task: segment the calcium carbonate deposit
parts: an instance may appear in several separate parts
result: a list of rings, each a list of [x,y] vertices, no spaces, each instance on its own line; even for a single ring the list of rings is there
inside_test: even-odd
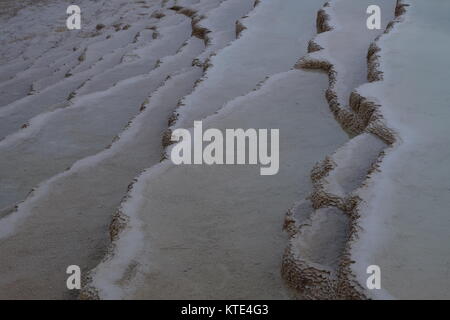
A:
[[[58,0],[0,2],[0,245],[0,299],[449,299],[450,252],[449,177],[450,144],[448,136],[450,71],[448,57],[450,39],[449,4],[444,1],[385,0],[78,0],[75,9]]]

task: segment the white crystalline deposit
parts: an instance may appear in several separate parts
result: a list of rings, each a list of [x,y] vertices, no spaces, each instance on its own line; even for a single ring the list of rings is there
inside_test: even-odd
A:
[[[235,39],[237,35],[236,25],[237,21],[245,16],[254,7],[255,1],[253,0],[233,0],[221,2],[221,6],[213,10],[208,15],[209,19],[200,22],[200,26],[207,28],[210,32],[208,34],[209,46],[198,58],[199,63],[205,63],[209,57],[230,42],[230,41]],[[228,14],[222,14],[225,10]]]
[[[363,130],[365,125],[364,121],[349,108],[349,96],[356,87],[367,82],[368,71],[367,66],[367,53],[370,45],[376,37],[383,33],[387,24],[393,19],[396,0],[364,0],[360,1],[346,0],[334,0],[327,3],[324,8],[319,11],[317,22],[318,35],[309,43],[309,53],[299,61],[298,65],[305,68],[322,69],[328,72],[330,79],[330,86],[326,93],[332,112],[347,131],[358,134]],[[375,5],[380,8],[380,29],[369,29],[366,24],[369,16],[365,14],[369,5]]]
[[[145,75],[130,78],[113,87],[101,92],[84,95],[76,98],[73,104],[69,107],[42,114],[34,118],[29,127],[14,134],[0,142],[0,147],[3,156],[0,160],[3,179],[0,189],[5,190],[0,198],[0,207],[4,207],[23,199],[27,192],[40,182],[65,169],[79,159],[100,151],[110,144],[113,139],[139,111],[140,107],[147,97],[164,82],[165,78],[177,70],[192,66],[191,62],[203,49],[202,41],[194,38],[179,54],[172,57],[166,57],[160,67]],[[23,174],[26,169],[28,174]]]
[[[450,111],[449,104],[450,62],[448,54],[450,47],[450,22],[448,18],[450,3],[446,1],[427,1],[407,0],[408,6],[402,22],[396,24],[394,28],[377,43],[380,48],[379,68],[383,73],[383,80],[360,88],[358,93],[378,103],[387,126],[397,133],[397,141],[387,152],[378,170],[358,194],[363,199],[357,211],[361,216],[357,222],[360,228],[352,244],[351,259],[357,261],[351,268],[359,282],[365,288],[367,276],[366,269],[369,265],[378,265],[381,269],[381,290],[366,290],[367,295],[377,298],[450,298],[450,195],[450,170],[448,164],[450,157],[450,140],[449,129]]]
[[[72,75],[88,69],[96,63],[106,54],[105,60],[111,60],[114,56],[113,65],[119,62],[125,46],[136,46],[146,38],[148,43],[152,38],[148,28],[158,19],[148,19],[149,13],[161,7],[158,2],[152,2],[150,6],[145,7],[137,6],[123,6],[127,2],[122,0],[112,1],[84,1],[76,3],[81,8],[82,20],[81,30],[66,30],[67,4],[59,1],[33,1],[36,5],[29,5],[18,12],[16,16],[0,22],[2,32],[0,36],[2,63],[0,70],[0,106],[5,106],[29,94],[33,94],[43,90],[48,86],[62,80],[67,83],[66,86],[58,86],[60,93],[65,97],[82,83],[68,78]],[[64,91],[68,83],[72,85],[69,92]],[[51,94],[59,96],[57,91],[53,90]],[[126,25],[130,27],[125,30],[121,29]],[[97,31],[97,26],[104,26]],[[56,104],[50,100],[48,104]],[[97,73],[102,71],[97,69]]]
[[[95,38],[100,42],[111,41],[118,37],[122,42],[119,46],[123,46],[125,50],[118,50],[114,48],[102,47],[101,56],[96,62],[91,64],[90,59],[74,57],[72,60],[78,61],[80,59],[91,66],[86,69],[78,68],[79,64],[72,70],[73,74],[54,84],[49,85],[34,94],[23,97],[7,105],[0,109],[0,139],[11,134],[35,117],[43,113],[76,104],[78,96],[85,96],[90,93],[97,93],[101,96],[108,96],[108,89],[110,94],[121,90],[127,83],[122,83],[128,80],[128,85],[132,80],[136,81],[145,79],[145,75],[152,71],[159,60],[165,56],[174,54],[191,35],[190,20],[186,17],[174,14],[159,22],[160,37],[154,41],[150,38],[146,45],[136,48],[131,43],[137,32],[135,28],[113,32],[115,36],[107,40],[102,37]],[[143,58],[130,63],[121,62],[121,58],[128,54],[147,49],[149,51]],[[79,53],[80,57],[89,56],[90,48],[95,44],[87,45],[86,53]],[[122,32],[131,33],[127,37],[119,36]],[[139,24],[142,30],[146,25]],[[87,102],[85,99],[82,103],[86,106]]]
[[[353,294],[342,289],[340,278],[342,277],[342,263],[345,258],[345,250],[351,229],[349,216],[354,200],[351,193],[361,185],[381,152],[387,145],[373,134],[365,132],[365,117],[355,105],[356,101],[351,94],[356,87],[367,82],[367,54],[370,45],[384,30],[389,21],[394,18],[395,0],[366,1],[336,0],[328,3],[318,12],[317,27],[319,33],[309,44],[309,53],[299,61],[296,67],[310,69],[322,69],[328,72],[329,86],[326,95],[330,108],[344,129],[358,135],[321,161],[315,166],[311,173],[313,185],[312,192],[308,200],[296,204],[289,212],[286,219],[286,228],[291,237],[283,261],[283,276],[302,298],[317,299],[349,298]],[[367,28],[366,20],[368,16],[364,14],[369,6],[375,3],[381,8],[381,22],[380,29],[371,30]]]
[[[0,110],[0,131],[4,135],[14,132],[0,142],[2,182],[0,186],[0,210],[7,208],[24,198],[27,193],[40,182],[67,168],[77,160],[100,151],[110,144],[112,140],[138,112],[145,99],[164,82],[167,76],[192,65],[192,61],[205,49],[202,40],[191,36],[191,19],[167,8],[165,17],[159,21],[149,20],[157,26],[159,37],[143,45],[132,46],[133,37],[121,36],[122,46],[120,54],[115,57],[115,47],[101,46],[100,52],[113,54],[113,59],[105,57],[85,70],[75,72],[72,76],[48,87],[40,93],[25,97],[5,107]],[[113,64],[117,57],[122,57],[132,52],[144,52],[131,62],[116,61],[117,65]],[[114,37],[109,40],[100,39],[95,43],[87,45],[87,54],[107,40],[114,42]],[[65,102],[67,95],[78,86],[70,102]],[[142,30],[138,33],[135,29],[130,35],[142,35],[145,25],[138,24]],[[22,130],[15,131],[31,117],[28,126]],[[120,35],[134,29],[132,25],[129,29],[113,32]],[[90,59],[86,58],[78,67],[82,66]],[[59,109],[61,101],[65,101],[64,107]],[[230,23],[229,29],[234,30],[234,23]],[[215,8],[209,1],[209,9]],[[203,8],[205,16],[208,11]],[[56,109],[50,113],[48,109]]]
[[[307,196],[310,189],[309,173],[315,162],[345,142],[346,136],[330,114],[324,96],[327,83],[326,76],[320,73],[295,70],[278,74],[269,78],[260,88],[242,97],[238,97],[252,86],[265,73],[293,65],[305,50],[308,38],[285,27],[295,24],[309,36],[313,33],[315,12],[321,6],[317,3],[308,10],[304,10],[304,5],[294,1],[261,3],[245,22],[247,28],[240,38],[213,58],[203,82],[184,100],[185,104],[179,109],[181,118],[175,125],[193,126],[184,116],[197,120],[221,108],[220,101],[229,101],[216,115],[205,118],[205,128],[280,128],[280,171],[278,175],[262,178],[258,166],[175,166],[166,161],[150,169],[140,176],[120,208],[120,215],[116,217],[114,230],[119,230],[109,257],[94,270],[92,286],[102,298],[287,298],[287,293],[279,273],[286,239],[281,229],[285,211],[297,199]],[[274,15],[282,13],[284,19],[268,30],[262,27],[272,21]],[[302,39],[303,50],[292,50],[297,44],[289,42],[299,35]],[[276,59],[282,42],[285,47],[284,55],[288,60]],[[270,44],[275,46],[274,50],[262,52],[260,48]],[[261,30],[267,30],[263,39]],[[191,104],[192,98],[200,104]],[[236,60],[226,60],[233,55]],[[230,78],[234,73],[240,77]]]
[[[107,246],[111,217],[133,178],[145,168],[159,162],[162,153],[161,134],[167,127],[167,119],[181,98],[192,91],[195,83],[204,74],[200,67],[192,67],[192,61],[206,49],[203,40],[190,35],[192,31],[190,18],[166,8],[166,19],[156,20],[148,19],[157,26],[158,36],[155,40],[147,29],[132,33],[140,36],[125,38],[118,57],[147,50],[146,54],[129,62],[122,61],[117,66],[124,81],[102,92],[95,82],[104,86],[105,82],[88,80],[90,94],[79,89],[71,107],[38,116],[31,121],[29,127],[2,141],[2,156],[1,203],[5,208],[0,213],[0,234],[3,239],[0,248],[1,255],[8,258],[1,261],[0,295],[5,298],[20,297],[62,298],[68,294],[65,285],[65,274],[60,272],[75,259],[83,270],[89,270],[99,262]],[[202,13],[204,21],[208,20],[208,11],[217,7],[220,2],[207,0],[207,4],[198,1],[192,5]],[[71,77],[62,81],[61,89],[67,81],[92,69],[79,68]],[[103,64],[101,71],[98,67],[94,79],[115,68]],[[39,186],[15,209],[14,204],[25,197],[31,188],[40,182]],[[27,276],[32,270],[37,276],[32,279]],[[229,30],[235,30],[235,23],[230,21]],[[115,49],[102,47],[102,51],[109,52]],[[116,32],[123,34],[134,27]],[[89,44],[87,52],[96,46]],[[63,171],[75,161],[70,170]],[[142,40],[149,36],[149,44]],[[110,148],[104,150],[116,137]],[[78,65],[83,66],[89,58]],[[99,151],[96,155],[83,157]],[[55,97],[48,93],[47,98]],[[127,125],[129,118],[134,119]],[[25,254],[14,254],[19,251]]]
[[[332,31],[321,33],[312,41],[324,49],[311,53],[305,59],[321,60],[326,61],[333,65],[337,77],[335,86],[335,90],[337,94],[338,102],[342,105],[346,105],[351,92],[358,86],[367,81],[367,63],[366,58],[368,47],[375,38],[382,33],[386,26],[393,18],[396,0],[363,0],[359,1],[345,0],[334,0],[329,3],[329,7],[324,7],[324,14],[328,16],[327,21],[323,24],[328,24]],[[380,29],[375,29],[371,30],[367,28],[366,21],[368,17],[366,10],[371,5],[376,5],[380,7],[381,11],[381,24]]]
[[[305,298],[450,298],[450,240],[449,189],[449,83],[450,3],[410,0],[407,15],[376,46],[369,46],[394,17],[395,0],[333,0],[320,10],[316,23],[320,34],[314,38],[316,13],[326,1],[308,0],[215,0],[79,1],[83,16],[82,31],[65,30],[66,4],[50,0],[20,7],[4,2],[0,9],[0,239],[0,298],[74,298],[77,293],[66,290],[64,268],[75,263],[82,267],[84,287],[82,298],[291,298],[281,275]],[[190,128],[201,119],[204,129],[278,129],[280,134],[279,173],[272,176],[260,176],[260,165],[175,165],[168,159],[171,129]],[[381,266],[381,290],[364,290],[369,265]],[[372,4],[381,7],[381,29],[368,30],[366,8]],[[350,141],[340,126],[355,135]],[[328,75],[303,69],[324,69]],[[286,210],[297,203],[286,217]]]
[[[0,246],[1,255],[8,258],[0,260],[0,297],[32,297],[61,298],[66,291],[64,285],[65,274],[59,271],[76,261],[83,271],[93,268],[101,259],[109,242],[109,226],[112,214],[120,203],[130,181],[147,166],[160,160],[162,151],[161,140],[161,133],[167,126],[167,117],[176,106],[177,100],[192,90],[194,83],[203,73],[197,68],[193,68],[166,81],[164,85],[153,94],[145,110],[140,113],[112,146],[96,155],[77,161],[71,169],[55,176],[43,184],[15,211],[0,222],[2,240]],[[29,279],[25,282],[17,283],[18,279],[24,279],[31,273],[38,276]],[[27,260],[32,255],[32,261]],[[8,290],[4,289],[13,286]]]
[[[183,107],[178,110],[176,114],[178,120],[170,128],[188,128],[193,126],[193,121],[198,120],[218,110],[228,101],[245,94],[254,89],[270,75],[289,70],[306,51],[307,43],[314,33],[314,18],[323,1],[300,1],[294,0],[274,1],[262,0],[249,17],[242,21],[247,28],[235,42],[221,51],[209,61],[211,65],[204,78],[195,91],[183,100]]]
[[[228,165],[197,165],[175,166],[168,160],[144,173],[135,184],[129,198],[121,205],[122,217],[128,221],[115,244],[113,254],[95,270],[93,284],[103,298],[288,298],[287,293],[280,275],[281,260],[286,240],[282,227],[285,212],[292,202],[307,195],[310,189],[309,173],[317,158],[324,156],[346,140],[346,136],[328,112],[328,107],[323,95],[327,83],[326,76],[318,73],[295,70],[273,76],[259,90],[230,102],[220,113],[204,120],[204,128],[280,128],[280,172],[273,176],[261,176],[257,165],[232,166]]]

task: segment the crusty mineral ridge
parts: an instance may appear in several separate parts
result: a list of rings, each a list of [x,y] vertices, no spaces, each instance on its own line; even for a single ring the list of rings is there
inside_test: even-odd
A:
[[[360,95],[357,91],[351,93],[349,105],[351,112],[340,107],[335,89],[337,73],[332,63],[324,60],[313,59],[307,56],[299,61],[295,67],[309,69],[321,69],[328,73],[330,86],[326,93],[331,110],[342,127],[350,133],[357,136],[335,153],[317,164],[311,173],[311,179],[313,183],[313,190],[309,199],[312,216],[301,225],[295,215],[304,216],[305,205],[295,206],[286,214],[285,230],[289,233],[290,239],[283,258],[282,274],[288,285],[296,291],[300,298],[309,299],[367,299],[362,286],[355,278],[350,268],[351,262],[349,251],[353,239],[358,238],[358,219],[359,215],[356,209],[360,199],[349,192],[342,193],[329,186],[340,183],[329,181],[337,178],[333,175],[346,165],[339,162],[338,153],[361,151],[369,140],[378,139],[377,147],[369,160],[366,174],[360,181],[359,187],[363,186],[365,180],[376,170],[384,155],[384,149],[394,143],[396,139],[395,133],[385,125],[383,117],[379,111],[379,105],[368,98]],[[332,245],[332,241],[326,242],[319,247],[315,244],[317,252],[315,258],[311,260],[311,252],[315,243],[309,240],[311,231],[317,223],[313,218],[319,214],[323,214],[323,210],[336,210],[344,212],[343,216],[348,217],[347,225],[341,227],[341,234],[335,239],[344,239],[342,247],[333,248],[339,252],[327,253],[331,256],[336,255],[337,261],[330,262],[323,264],[324,257],[319,256],[321,252],[325,254],[327,245]],[[368,67],[368,82],[383,81],[383,72],[380,68],[379,55],[380,49],[377,44],[378,37],[370,46],[367,57]],[[333,31],[330,14],[326,13],[331,3],[327,3],[318,13],[317,22],[318,33]],[[395,11],[395,19],[388,24],[385,33],[390,31],[406,11],[407,4],[402,0],[397,0]],[[312,39],[309,45],[309,52],[314,52],[323,49]],[[322,238],[331,229],[321,228]],[[324,241],[319,236],[316,242]]]

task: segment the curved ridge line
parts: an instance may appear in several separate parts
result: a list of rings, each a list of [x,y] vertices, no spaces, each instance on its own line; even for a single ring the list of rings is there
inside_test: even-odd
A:
[[[304,261],[296,259],[292,244],[292,238],[301,233],[302,227],[292,214],[295,207],[287,212],[285,226],[291,238],[283,257],[282,274],[289,286],[297,290],[304,290],[304,286],[297,285],[311,280],[311,276],[319,279],[317,288],[307,288],[318,291],[311,296],[315,298],[366,299],[367,297],[363,292],[362,286],[354,278],[350,269],[352,262],[350,258],[350,252],[351,241],[357,237],[358,231],[357,221],[358,217],[357,207],[361,199],[353,191],[346,197],[342,197],[325,192],[324,179],[332,171],[338,169],[334,160],[332,154],[317,164],[311,172],[311,179],[313,183],[313,191],[310,197],[314,209],[329,207],[336,207],[350,216],[350,229],[346,246],[342,255],[338,272],[338,278],[334,279],[322,270],[313,267]],[[362,118],[364,126],[358,128],[359,134],[366,132],[373,134],[386,143],[390,147],[398,138],[395,132],[388,128],[379,109],[380,105],[368,98],[358,94],[357,89],[351,93],[350,106],[356,116]],[[380,56],[376,54],[382,50],[376,45],[383,34],[376,38],[369,48],[368,57],[368,82],[383,81],[383,74],[381,67]],[[401,22],[401,16],[406,12],[404,0],[397,0],[395,11],[395,19],[389,23],[384,33],[389,33],[397,22]],[[329,62],[316,61],[312,61],[314,68],[324,69],[330,74],[330,91],[333,90],[336,79],[334,68]],[[330,24],[330,16],[325,8],[318,12],[318,31],[325,30],[329,31],[333,30]],[[338,120],[344,128],[353,129],[352,121],[344,121],[355,117],[340,114],[339,105],[330,105]],[[385,154],[385,150],[380,153],[378,158],[369,171],[366,178],[360,187],[355,190],[362,188],[366,182],[377,169]],[[313,40],[311,46],[311,50],[321,50]],[[328,2],[325,7],[331,7]],[[307,270],[306,275],[301,273]],[[335,99],[330,99],[333,104]]]
[[[110,90],[119,86],[127,84],[134,81],[138,81],[143,78],[156,71],[160,66],[163,60],[175,56],[180,53],[180,49],[184,48],[188,39],[187,39],[173,55],[166,56],[158,60],[153,69],[152,69],[146,74],[141,74],[125,79],[119,81],[110,87],[104,90],[91,92],[80,96],[77,96],[70,94],[65,106],[49,111],[45,111],[37,115],[32,118],[18,130],[6,136],[2,139],[0,139],[0,149],[9,146],[10,144],[22,139],[28,137],[41,128],[44,124],[34,125],[35,122],[40,122],[39,120],[48,118],[52,115],[56,113],[62,112],[69,108],[74,109],[72,108],[84,107],[78,104],[80,100],[82,101],[89,98],[99,96],[106,96]],[[80,88],[86,83],[93,79],[88,79],[78,88]],[[75,97],[77,100],[73,100]]]
[[[358,222],[360,215],[358,211],[362,200],[357,194],[359,190],[363,189],[372,178],[375,173],[379,170],[380,165],[383,160],[387,150],[391,149],[394,143],[401,141],[400,137],[388,127],[384,121],[383,116],[379,110],[379,104],[376,107],[377,118],[368,125],[368,132],[383,131],[388,131],[393,134],[387,142],[389,146],[380,153],[378,158],[372,166],[371,170],[362,185],[353,192],[353,198],[354,204],[351,211],[349,211],[351,221],[349,238],[342,257],[339,281],[339,292],[342,296],[346,294],[352,297],[364,298],[367,299],[368,297],[362,285],[357,280],[351,269],[353,262],[351,258],[351,251],[352,243],[358,239],[360,229]],[[397,0],[395,11],[395,19],[389,23],[384,34],[380,35],[373,43],[369,52],[368,58],[369,74],[374,74],[371,82],[376,82],[383,81],[383,73],[381,59],[380,55],[376,54],[382,50],[378,45],[379,40],[393,29],[397,23],[402,23],[403,17],[407,12],[406,8],[408,7],[407,0]],[[368,97],[361,97],[363,104],[368,104],[372,107],[370,104],[375,104]]]
[[[127,227],[129,227],[132,219],[139,219],[136,217],[130,217],[130,215],[125,212],[124,208],[129,200],[133,198],[132,194],[136,191],[137,184],[142,183],[141,181],[145,180],[145,177],[150,176],[157,173],[161,167],[167,166],[171,163],[167,159],[166,150],[171,144],[164,145],[166,144],[164,142],[167,138],[169,127],[163,135],[162,142],[164,150],[162,155],[161,162],[145,170],[139,175],[129,184],[127,192],[124,196],[117,210],[114,214],[110,226],[110,232],[111,242],[108,251],[102,261],[99,265],[113,258],[114,256],[117,243],[125,231]],[[100,299],[100,294],[94,283],[94,274],[98,266],[89,272],[86,283],[83,287],[80,293],[80,299]],[[205,74],[203,77],[194,84],[193,92],[194,92],[199,83],[206,79]],[[177,108],[174,112],[183,105],[183,98],[178,103]],[[171,125],[172,117],[170,116],[168,122],[169,126]],[[207,67],[204,66],[203,70],[204,74],[207,72]],[[259,1],[255,0],[254,8],[258,5]],[[233,41],[225,47],[219,50],[219,51],[231,45],[235,41]],[[176,11],[183,10],[183,7],[178,7]],[[260,83],[257,88],[259,89],[263,84]],[[242,96],[236,98],[242,98],[247,95]],[[196,21],[197,25],[200,21]],[[195,66],[195,62],[193,62],[193,66]],[[186,13],[182,12],[181,13],[186,15]],[[211,117],[209,116],[204,119]]]
[[[197,88],[200,84],[208,79],[207,70],[213,66],[212,59],[220,52],[231,46],[237,40],[241,38],[247,29],[245,25],[243,20],[247,19],[249,16],[248,14],[242,18],[238,20],[242,28],[239,33],[236,21],[236,39],[232,41],[227,45],[223,48],[216,52],[210,55],[210,56],[203,64],[204,72],[204,76],[197,81],[195,88]],[[180,113],[181,108],[185,106],[185,102],[186,96],[180,101],[178,106],[171,115],[168,120],[168,128],[163,135],[162,142],[163,147],[165,148],[169,146],[173,143],[171,140],[172,132],[175,126],[179,119]],[[252,13],[254,10],[259,5],[261,0],[255,0]],[[220,111],[229,101],[228,101],[217,111]],[[196,62],[194,59],[194,65]],[[164,154],[163,157],[167,157]]]
[[[17,130],[2,138],[0,138],[0,148],[4,146],[5,143],[7,145],[12,142],[8,140],[20,139],[24,136],[28,136],[24,131],[32,126],[32,122],[54,112],[57,112],[65,109],[76,103],[75,98],[82,99],[86,99],[93,95],[99,95],[106,94],[108,90],[126,83],[146,76],[146,74],[141,74],[125,79],[119,81],[115,83],[109,88],[84,94],[80,96],[76,96],[78,90],[84,87],[85,84],[90,82],[98,76],[103,75],[105,71],[97,75],[82,82],[78,88],[71,92],[65,101],[60,101],[55,105],[62,104],[65,105],[50,111],[45,111],[31,118]],[[17,100],[10,104],[0,108],[0,115],[13,110],[16,103],[21,103],[25,99],[31,99],[31,96],[26,96],[18,100]],[[88,68],[81,72],[87,72],[95,67],[101,60],[99,60]],[[44,89],[41,93],[43,93],[59,84],[58,83]],[[159,67],[158,61],[153,68],[148,72],[150,73]],[[178,50],[184,46],[183,44]],[[173,55],[177,55],[178,51]],[[113,55],[113,52],[109,53]],[[149,46],[154,43],[152,42]]]
[[[22,205],[24,205],[28,201],[32,201],[34,197],[39,197],[36,194],[40,189],[45,187],[55,179],[73,169],[76,169],[78,165],[88,159],[90,159],[109,150],[114,143],[119,140],[121,135],[127,131],[133,121],[146,109],[146,105],[151,97],[155,94],[173,77],[185,72],[184,69],[182,69],[169,74],[159,87],[154,90],[145,100],[141,105],[139,111],[127,124],[120,133],[113,137],[112,142],[104,149],[96,153],[77,160],[65,170],[46,179],[31,189],[27,196],[22,200],[14,204],[4,208],[1,208],[0,213],[1,218],[0,219],[0,227],[4,220],[13,214],[18,212]],[[156,66],[156,68],[151,70],[153,73],[162,63],[162,61],[173,58],[182,53],[182,52],[190,38],[189,38],[180,47],[175,54],[163,57]],[[31,119],[30,121],[38,121],[42,117],[49,117],[56,112],[61,112],[67,108],[60,108],[58,109],[40,114]],[[34,126],[26,126],[21,130],[14,133],[10,136],[19,136],[16,138],[22,138],[21,135],[28,132],[31,134],[30,130],[35,129]],[[125,82],[144,76],[140,75],[130,78],[122,81]],[[99,92],[95,92],[79,97],[84,99],[90,95],[93,95]],[[3,147],[6,138],[11,137],[9,136],[0,141],[0,148]],[[100,92],[106,93],[110,88]],[[73,106],[76,107],[83,107],[81,106]],[[4,235],[0,235],[1,238]]]
[[[30,68],[36,67],[36,63],[38,63],[40,59],[42,59],[46,54],[50,52],[54,49],[56,49],[59,44],[64,42],[69,38],[62,38],[57,41],[59,42],[53,45],[53,46],[49,48],[38,57],[34,59],[34,61],[30,66],[25,69],[21,71],[13,77],[7,80],[8,81],[16,79],[18,76],[25,72],[29,71]],[[60,60],[65,58],[61,56],[58,60],[51,63],[46,66],[49,67],[49,68],[59,61]],[[83,48],[83,53],[86,49],[87,48]],[[21,55],[25,54],[22,51],[20,55]],[[1,84],[0,82],[0,86],[3,85],[3,81]],[[103,1],[103,5],[105,2],[107,1]],[[75,67],[79,65],[78,63]],[[7,62],[8,64],[11,62]],[[92,44],[95,43],[94,41]],[[25,51],[28,47],[24,50]],[[5,107],[7,106],[6,104]]]
[[[116,249],[120,241],[124,241],[124,236],[126,232],[133,228],[129,226],[140,227],[139,218],[135,210],[127,211],[126,207],[131,205],[131,201],[134,201],[134,207],[138,202],[138,207],[142,199],[141,194],[137,190],[141,188],[151,176],[156,175],[162,170],[168,170],[172,165],[171,161],[165,155],[161,162],[145,170],[130,183],[128,190],[114,216],[110,226],[111,244],[107,254],[104,259],[99,265],[112,260],[116,253]],[[260,94],[261,90],[256,89],[244,95],[231,100],[217,113],[210,115],[202,120],[208,121],[222,117],[236,108],[240,106],[239,101],[256,95]],[[82,290],[81,299],[100,299],[99,291],[95,286],[91,275],[87,285]],[[295,72],[295,70],[289,70],[273,75],[268,79],[259,85],[259,89],[263,88],[270,80],[276,81],[275,78],[290,72]],[[120,279],[126,271],[126,266],[123,266],[123,270],[116,272],[116,282]],[[164,148],[167,152],[170,146]],[[92,273],[95,273],[96,267]],[[193,128],[188,129],[193,131]],[[116,287],[116,285],[111,285]]]

